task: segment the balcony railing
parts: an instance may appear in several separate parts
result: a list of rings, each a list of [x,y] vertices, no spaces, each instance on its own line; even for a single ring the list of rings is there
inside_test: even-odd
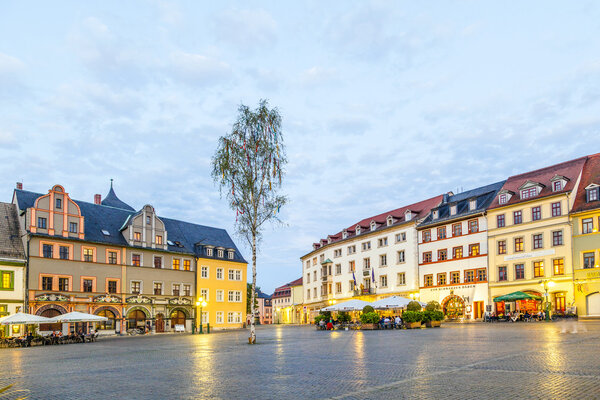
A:
[[[375,294],[375,289],[373,288],[364,288],[362,289],[355,289],[353,292],[353,296],[359,296],[364,295]]]
[[[368,269],[364,269],[363,272],[363,276],[370,276],[371,274],[371,270],[370,268]]]

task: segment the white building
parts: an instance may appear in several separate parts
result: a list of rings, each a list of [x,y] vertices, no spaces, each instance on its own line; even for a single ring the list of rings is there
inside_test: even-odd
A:
[[[418,226],[419,272],[420,300],[424,302],[435,300],[442,305],[447,318],[456,319],[482,318],[486,306],[490,304],[488,282],[488,255],[486,210],[505,181],[503,181],[454,195],[444,195],[443,201],[439,206],[432,209],[430,215]]]
[[[370,301],[394,295],[418,297],[419,284],[418,279],[417,225],[429,214],[431,208],[437,206],[442,200],[442,195],[365,219],[336,234],[313,244],[313,250],[301,258],[302,264],[304,297],[303,320],[310,322],[319,309],[334,302],[341,302],[355,297]]]

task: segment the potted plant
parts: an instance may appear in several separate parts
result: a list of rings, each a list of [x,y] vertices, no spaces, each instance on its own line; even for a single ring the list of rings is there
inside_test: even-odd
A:
[[[366,330],[373,330],[378,329],[378,323],[380,319],[379,315],[375,312],[363,312],[360,317],[361,321],[361,329]]]
[[[425,308],[425,312],[423,314],[423,320],[428,328],[434,327],[438,327],[441,325],[441,321],[445,318],[441,308],[440,304],[436,301],[430,301]]]
[[[419,311],[405,311],[402,315],[402,319],[407,329],[416,329],[421,327],[421,322],[423,318],[423,313]]]

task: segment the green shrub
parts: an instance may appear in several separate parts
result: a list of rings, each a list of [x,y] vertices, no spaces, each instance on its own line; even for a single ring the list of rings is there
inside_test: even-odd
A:
[[[345,312],[341,312],[338,314],[338,318],[337,318],[339,322],[346,323],[351,321],[351,317],[349,313]]]
[[[316,316],[315,315],[314,322],[315,324],[319,324],[319,323],[323,318],[324,320],[324,316],[320,314]]]
[[[366,313],[362,313],[360,317],[361,321],[361,323],[366,324],[374,324],[378,323],[380,319],[379,315],[375,312],[368,312]]]
[[[374,312],[374,308],[372,306],[368,305],[367,305],[363,308],[362,312],[365,313],[370,313]]]
[[[442,311],[438,310],[434,311],[433,310],[432,316],[432,320],[435,321],[442,321],[444,318],[444,314]]]
[[[406,311],[402,314],[402,318],[404,322],[409,323],[417,322],[422,321],[423,317],[423,313],[419,311]]]
[[[422,307],[420,303],[416,301],[411,301],[407,306],[407,311],[409,311],[420,312],[422,309]]]
[[[441,311],[441,307],[439,303],[437,301],[433,300],[429,302],[428,302],[425,308],[426,311]]]
[[[434,311],[431,311],[427,310],[422,313],[422,319],[421,321],[425,323],[426,322],[428,322],[432,320],[432,315]]]

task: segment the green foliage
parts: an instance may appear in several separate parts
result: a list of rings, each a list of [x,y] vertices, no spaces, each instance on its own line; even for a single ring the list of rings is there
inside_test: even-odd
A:
[[[422,309],[422,307],[419,302],[412,300],[407,306],[407,311],[420,312]]]
[[[327,322],[332,319],[332,315],[330,311],[321,311],[320,314],[321,315],[325,318]]]
[[[441,306],[437,301],[433,300],[428,302],[425,308],[426,311],[441,311]]]
[[[444,319],[444,315],[442,311],[437,310],[433,311],[429,310],[427,310],[423,312],[423,317],[422,322],[437,321],[441,321]]]
[[[409,323],[418,322],[423,320],[423,313],[420,311],[406,311],[402,314],[402,318],[405,323]]]
[[[363,308],[362,312],[365,313],[370,313],[374,312],[374,308],[372,306],[368,305],[367,305]]]
[[[345,312],[340,312],[338,315],[338,321],[343,322],[341,323],[346,323],[351,321],[351,317],[349,313]]]
[[[320,321],[326,318],[322,315],[320,314],[316,316],[315,315],[314,322],[315,324],[319,324]]]
[[[380,318],[380,316],[375,312],[363,312],[360,317],[362,323],[365,324],[375,324],[379,322]]]

